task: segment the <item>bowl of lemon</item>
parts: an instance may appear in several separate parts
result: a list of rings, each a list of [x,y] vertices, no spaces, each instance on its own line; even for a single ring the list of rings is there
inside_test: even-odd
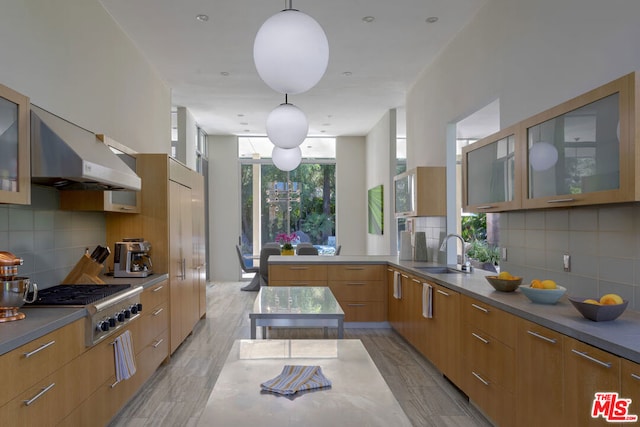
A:
[[[521,286],[520,290],[524,295],[528,297],[531,302],[539,304],[556,304],[559,299],[566,293],[566,288],[556,284],[555,281],[548,279],[545,280],[533,279],[529,285],[530,286]]]
[[[628,300],[624,300],[618,294],[607,294],[597,298],[569,297],[570,301],[577,310],[586,318],[593,321],[609,321],[614,320],[620,316],[626,309],[628,304]]]
[[[503,292],[513,292],[521,285],[522,281],[522,277],[516,276],[511,275],[508,271],[502,271],[498,275],[486,276],[485,275],[485,279],[493,286],[495,290]]]

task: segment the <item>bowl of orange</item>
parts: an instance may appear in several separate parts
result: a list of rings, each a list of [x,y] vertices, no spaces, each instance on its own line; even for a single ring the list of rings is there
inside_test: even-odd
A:
[[[593,321],[609,321],[614,320],[620,316],[627,308],[628,302],[616,294],[607,294],[598,299],[579,297],[568,297],[573,306],[586,318]]]
[[[566,288],[556,284],[553,280],[543,280],[533,279],[529,286],[521,286],[520,290],[531,302],[539,304],[548,304],[552,305],[557,303],[557,302],[566,292]]]
[[[513,292],[521,285],[522,281],[522,277],[511,275],[508,271],[504,271],[495,276],[496,275],[489,276],[485,276],[485,279],[492,285],[495,290],[503,292]]]

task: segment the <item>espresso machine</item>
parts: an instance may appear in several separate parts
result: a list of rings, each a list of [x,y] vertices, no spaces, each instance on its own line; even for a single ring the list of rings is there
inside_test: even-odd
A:
[[[114,277],[146,277],[152,274],[152,262],[149,253],[151,249],[151,243],[140,238],[133,238],[131,239],[123,239],[123,242],[115,242],[114,261]]]

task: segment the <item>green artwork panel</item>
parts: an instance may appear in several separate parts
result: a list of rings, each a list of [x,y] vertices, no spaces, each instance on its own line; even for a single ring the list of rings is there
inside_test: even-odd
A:
[[[370,234],[374,234],[383,235],[383,185],[379,185],[368,190],[368,231]]]

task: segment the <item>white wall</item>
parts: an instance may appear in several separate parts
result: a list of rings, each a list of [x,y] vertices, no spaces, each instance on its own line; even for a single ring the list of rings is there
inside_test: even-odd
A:
[[[367,233],[367,255],[390,255],[392,251],[392,236],[396,234],[394,223],[391,207],[392,185],[393,176],[395,171],[392,167],[395,163],[396,117],[396,110],[390,110],[383,116],[366,137],[367,150],[366,155],[366,186],[367,190],[379,185],[383,185],[383,235],[368,234],[367,229],[367,200],[365,196],[364,231]]]
[[[342,246],[341,255],[361,255],[366,254],[367,246],[366,236],[367,232],[367,188],[365,179],[366,173],[366,165],[365,161],[367,149],[365,137],[338,137],[336,143],[336,223],[337,244]]]
[[[209,227],[210,250],[209,259],[211,281],[236,281],[240,279],[240,266],[234,246],[238,243],[241,228],[240,219],[240,165],[238,159],[237,136],[210,136],[208,138],[209,150]]]
[[[115,23],[97,0],[31,0],[27,1],[3,1],[0,14],[0,82],[30,97],[32,103],[96,133],[103,133],[139,152],[170,152],[171,100],[170,89]]]

